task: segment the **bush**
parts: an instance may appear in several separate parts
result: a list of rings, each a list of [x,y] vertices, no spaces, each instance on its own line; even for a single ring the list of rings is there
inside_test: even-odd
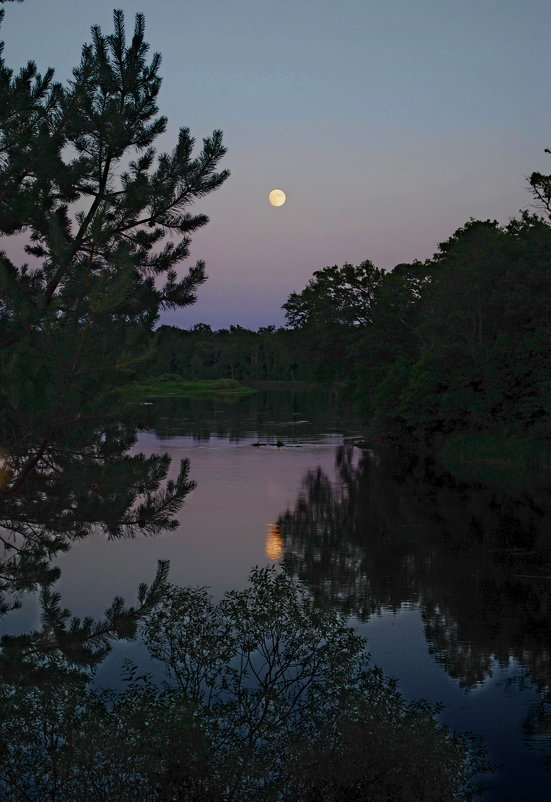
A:
[[[144,800],[181,800],[187,802],[333,802],[361,800],[436,800],[442,802],[472,798],[472,775],[484,768],[483,751],[475,739],[456,735],[434,719],[439,710],[424,703],[406,704],[393,682],[369,665],[364,643],[333,610],[317,608],[303,587],[275,569],[254,570],[246,590],[230,592],[216,605],[205,590],[173,587],[143,627],[143,637],[153,656],[165,663],[172,681],[159,688],[129,665],[126,672],[127,690],[123,693],[92,691],[79,682],[48,688],[3,686],[0,695],[0,796],[6,800]]]
[[[203,726],[216,757],[215,772],[218,787],[227,788],[227,800],[282,800],[312,802],[347,800],[467,800],[472,794],[471,777],[484,766],[483,750],[477,739],[454,734],[434,718],[440,710],[425,703],[407,704],[397,690],[396,683],[369,665],[365,641],[345,625],[335,610],[318,608],[304,589],[282,571],[254,569],[247,589],[228,593],[219,604],[214,604],[205,589],[173,588],[168,598],[150,617],[144,630],[145,641],[153,656],[164,662],[171,678],[185,698],[201,706]]]

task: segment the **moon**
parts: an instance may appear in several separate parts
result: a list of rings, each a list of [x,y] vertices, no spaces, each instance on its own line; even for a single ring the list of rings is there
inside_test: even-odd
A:
[[[272,206],[279,207],[285,204],[286,200],[286,195],[284,191],[280,189],[273,189],[268,196],[269,201]]]

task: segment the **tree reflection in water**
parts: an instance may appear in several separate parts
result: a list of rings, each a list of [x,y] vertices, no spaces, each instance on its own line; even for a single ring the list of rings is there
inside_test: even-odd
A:
[[[34,443],[29,433],[21,432],[3,444],[2,473],[3,480],[0,493],[0,612],[4,614],[21,605],[21,598],[33,591],[40,591],[41,627],[32,632],[18,635],[2,635],[0,655],[0,679],[22,682],[52,679],[61,672],[90,671],[103,659],[112,640],[133,637],[139,620],[162,596],[166,583],[167,566],[161,563],[151,587],[143,585],[138,590],[138,604],[129,607],[116,597],[101,621],[70,619],[70,613],[61,607],[59,595],[52,589],[60,574],[55,557],[70,548],[71,544],[93,532],[102,532],[108,539],[156,534],[177,527],[174,515],[194,485],[188,479],[188,462],[182,461],[177,480],[166,480],[170,461],[167,455],[131,456],[126,452],[136,439],[136,428],[130,424],[109,424],[102,426],[73,426]]]
[[[229,592],[216,608],[204,590],[168,586],[166,565],[161,565],[151,587],[141,586],[133,608],[116,598],[101,621],[71,619],[52,588],[60,573],[50,562],[76,540],[98,529],[108,537],[131,537],[174,528],[173,515],[191,488],[184,460],[177,481],[166,481],[168,457],[129,456],[127,450],[134,441],[133,427],[120,424],[58,436],[33,448],[5,447],[2,531],[4,554],[1,569],[4,610],[15,607],[23,594],[40,589],[41,627],[33,632],[2,637],[0,655],[0,795],[3,799],[130,800],[298,800],[359,798],[448,800],[470,798],[474,779],[487,768],[484,746],[476,737],[455,734],[435,720],[438,709],[422,702],[406,704],[393,682],[368,664],[364,643],[333,610],[317,608],[305,590],[276,569],[254,570],[246,590]],[[114,638],[132,638],[142,620],[141,635],[151,654],[166,665],[173,682],[159,687],[129,662],[124,670],[125,692],[99,691],[88,683]],[[273,556],[280,553],[284,536],[274,524],[268,530],[266,546]]]
[[[342,447],[337,455],[338,483],[334,483],[320,470],[308,472],[294,509],[287,511],[277,523],[284,542],[283,566],[307,584],[315,596],[364,621],[376,612],[398,610],[405,602],[421,606],[427,642],[436,659],[464,687],[472,688],[490,677],[496,664],[505,668],[513,657],[542,694],[542,706],[529,717],[526,727],[531,734],[549,731],[551,692],[551,568],[550,541],[551,507],[547,490],[509,491],[457,482],[436,468],[431,460],[419,457],[385,457],[381,462],[366,454],[356,463],[351,448]]]

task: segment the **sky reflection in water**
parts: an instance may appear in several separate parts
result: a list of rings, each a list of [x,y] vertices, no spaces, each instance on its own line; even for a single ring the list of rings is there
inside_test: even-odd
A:
[[[155,538],[111,541],[95,535],[77,544],[58,560],[62,573],[58,586],[65,604],[77,615],[100,615],[116,592],[132,601],[137,585],[151,576],[158,558],[171,560],[171,581],[185,585],[207,585],[218,599],[227,589],[244,586],[252,566],[280,561],[321,599],[340,608],[366,637],[373,662],[398,679],[406,697],[445,703],[444,720],[457,730],[471,729],[487,738],[493,759],[504,763],[486,799],[541,799],[551,796],[551,775],[545,771],[544,760],[551,753],[549,704],[550,660],[547,645],[550,641],[548,557],[545,533],[549,531],[550,505],[545,491],[517,492],[456,485],[422,460],[379,464],[350,446],[357,423],[305,411],[303,400],[276,410],[258,398],[242,402],[240,410],[210,406],[202,416],[188,405],[173,404],[153,430],[142,434],[134,450],[147,454],[167,451],[173,458],[173,471],[183,456],[191,459],[191,477],[198,483],[180,511],[178,531]],[[140,650],[124,645],[117,646],[100,671],[97,681],[110,684],[116,678],[122,657],[141,658]],[[35,614],[28,605],[10,621],[23,629]],[[286,444],[280,449],[273,444],[279,439]]]

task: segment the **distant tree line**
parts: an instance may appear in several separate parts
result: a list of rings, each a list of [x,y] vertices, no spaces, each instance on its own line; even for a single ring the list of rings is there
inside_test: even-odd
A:
[[[430,260],[401,264],[386,273],[367,260],[358,265],[329,266],[315,272],[302,293],[292,293],[284,305],[287,329],[263,328],[255,332],[236,326],[215,332],[202,323],[187,331],[163,325],[156,333],[154,361],[149,362],[156,373],[176,373],[187,378],[231,377],[240,380],[304,380],[344,386],[352,392],[364,419],[426,441],[438,435],[463,430],[529,431],[532,437],[549,437],[551,404],[551,225],[542,215],[524,212],[504,226],[493,220],[470,220],[439,247]],[[545,213],[551,206],[551,177],[535,173],[530,178],[533,194]]]
[[[153,375],[173,374],[190,379],[232,378],[241,381],[263,381],[267,380],[290,381],[309,379],[315,380],[315,372],[309,370],[302,350],[302,337],[296,332],[270,326],[253,331],[234,324],[228,329],[213,331],[210,326],[201,323],[188,330],[172,326],[163,325],[156,330],[152,356],[146,367],[147,372]]]

